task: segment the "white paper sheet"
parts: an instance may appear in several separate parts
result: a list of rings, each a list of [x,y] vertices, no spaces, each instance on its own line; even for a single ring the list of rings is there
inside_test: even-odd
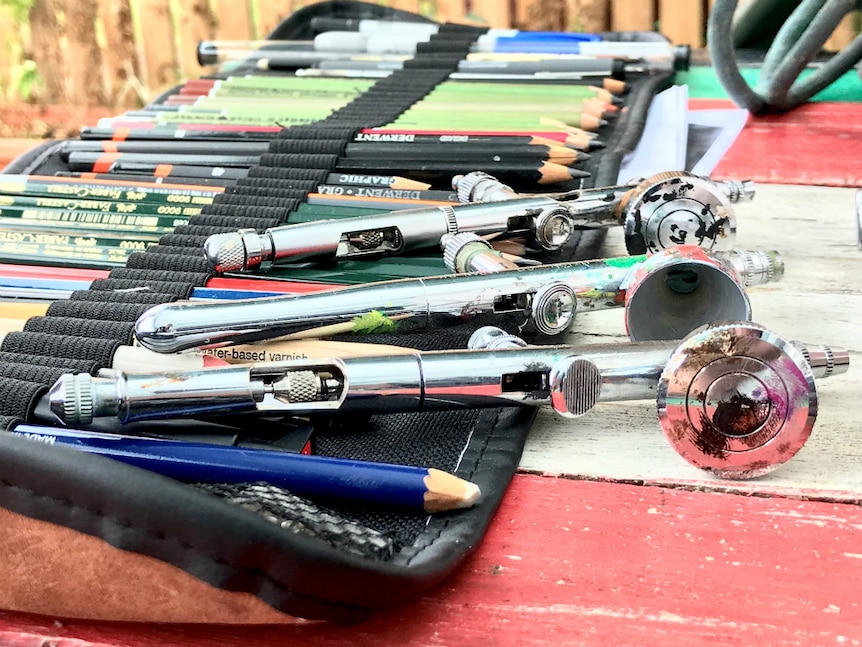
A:
[[[655,96],[648,112],[644,133],[636,149],[624,157],[618,176],[618,183],[628,183],[632,180],[668,171],[687,170],[699,175],[710,175],[739,134],[747,121],[748,111],[738,109],[688,110],[688,86],[673,86]]]

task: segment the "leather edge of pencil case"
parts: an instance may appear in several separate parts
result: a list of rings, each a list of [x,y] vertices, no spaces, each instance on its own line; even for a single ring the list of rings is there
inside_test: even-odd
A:
[[[475,434],[479,442],[468,448],[478,468],[470,477],[485,490],[484,503],[471,509],[433,517],[415,545],[391,562],[359,558],[318,541],[289,533],[255,513],[227,503],[180,482],[110,460],[61,447],[52,447],[0,433],[0,464],[6,466],[0,481],[0,505],[9,511],[101,538],[116,548],[150,556],[177,567],[208,584],[229,591],[252,593],[275,609],[292,616],[346,623],[362,621],[373,611],[401,604],[443,580],[475,549],[493,517],[517,465],[535,409],[486,410]],[[93,618],[91,597],[80,602],[92,611],[83,615]]]
[[[61,140],[40,140],[34,139],[32,148],[28,149],[19,155],[0,170],[0,173],[7,174],[27,174],[32,168],[36,168],[41,163],[45,156],[51,152],[54,148],[58,148],[62,142]]]

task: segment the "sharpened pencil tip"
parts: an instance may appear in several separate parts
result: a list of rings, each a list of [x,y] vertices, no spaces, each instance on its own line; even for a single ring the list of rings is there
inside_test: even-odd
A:
[[[462,501],[458,507],[461,508],[466,508],[471,507],[477,503],[481,498],[481,491],[478,485],[467,481]]]
[[[427,491],[424,496],[424,508],[426,512],[440,512],[450,510],[469,508],[476,504],[481,499],[481,491],[478,485],[441,470],[429,468],[428,475],[424,480]]]

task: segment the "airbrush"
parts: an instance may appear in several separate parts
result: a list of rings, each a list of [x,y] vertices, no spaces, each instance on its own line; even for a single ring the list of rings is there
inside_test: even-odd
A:
[[[755,192],[754,182],[747,180],[730,180],[718,181],[684,172],[664,172],[625,185],[580,189],[554,194],[540,194],[569,206],[572,229],[583,230],[623,226],[627,250],[632,254],[653,253],[677,244],[694,244],[709,250],[725,248],[734,242],[736,226],[733,204],[753,200]],[[526,197],[487,173],[476,171],[465,175],[454,176],[452,185],[462,204],[516,201]]]
[[[424,207],[342,219],[323,220],[272,227],[261,233],[249,228],[210,236],[204,246],[209,265],[217,272],[252,270],[267,262],[275,264],[327,260],[361,260],[387,255],[405,254],[439,245],[442,236],[468,232],[481,236],[524,237],[541,252],[553,252],[565,245],[575,230],[624,225],[630,254],[653,253],[678,244],[695,244],[706,249],[725,247],[734,240],[735,224],[732,203],[754,196],[751,182],[717,182],[683,173],[664,173],[632,185],[584,189],[559,194],[521,195],[485,173],[475,172],[456,177],[453,183],[462,204]]]
[[[466,323],[492,323],[515,333],[556,336],[571,328],[576,312],[623,307],[629,337],[636,341],[678,339],[700,325],[719,320],[750,320],[751,308],[745,287],[780,280],[785,266],[776,252],[731,250],[709,253],[696,246],[676,246],[651,256],[625,257],[535,266],[488,273],[453,274],[376,282],[311,294],[240,300],[220,303],[180,302],[161,304],[146,311],[136,322],[135,334],[141,346],[165,354],[200,347],[215,347],[275,338],[333,324],[349,324],[372,313],[389,321],[398,332],[414,332]]]
[[[49,392],[52,412],[67,425],[88,425],[97,417],[115,416],[123,423],[152,419],[255,413],[270,416],[390,413],[514,405],[549,405],[565,418],[584,415],[601,402],[657,398],[660,425],[677,451],[694,464],[727,478],[746,478],[764,473],[791,458],[807,439],[818,413],[814,378],[846,372],[850,355],[844,349],[789,343],[759,325],[747,321],[705,325],[680,341],[574,346],[531,346],[497,328],[477,330],[471,339],[471,349],[267,363],[204,368],[193,371],[146,374],[115,373],[110,377],[93,377],[86,373],[63,375]]]

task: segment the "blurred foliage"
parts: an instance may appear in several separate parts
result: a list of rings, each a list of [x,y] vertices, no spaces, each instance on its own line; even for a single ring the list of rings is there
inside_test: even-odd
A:
[[[9,56],[10,64],[8,69],[0,80],[0,92],[4,101],[12,101],[17,100],[32,101],[44,87],[35,62],[28,52],[30,36],[29,21],[30,12],[36,0],[0,0],[0,7],[8,10],[14,24],[14,32],[6,34],[4,45]]]

